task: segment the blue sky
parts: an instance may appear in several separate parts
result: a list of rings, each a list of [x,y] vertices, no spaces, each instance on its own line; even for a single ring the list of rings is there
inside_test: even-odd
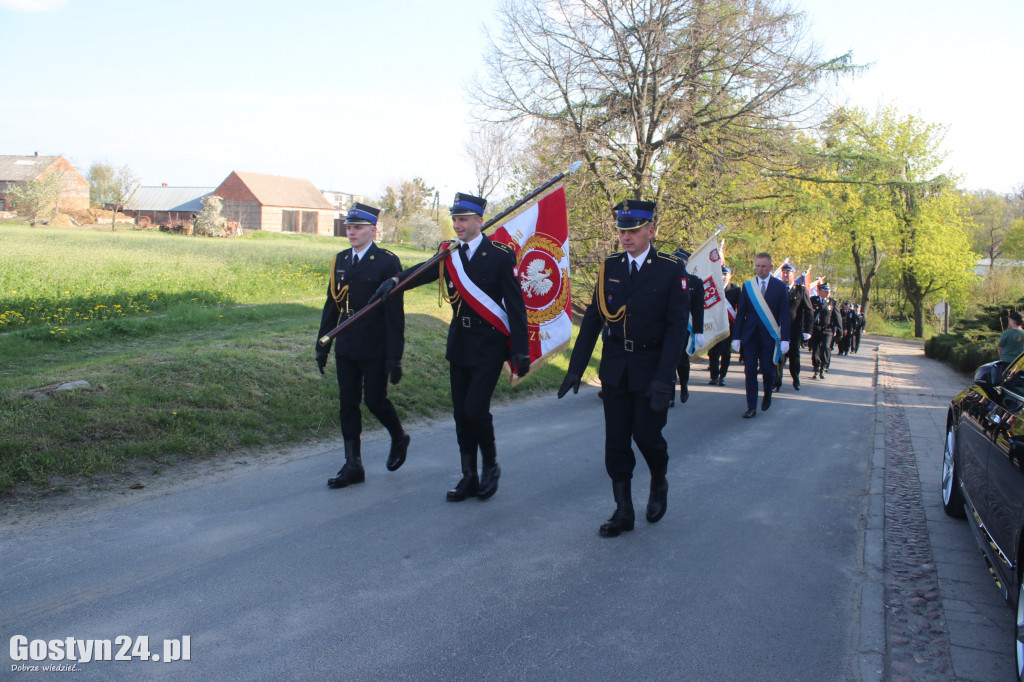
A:
[[[497,0],[317,0],[228,2],[189,0],[164,3],[117,0],[0,0],[0,154],[64,154],[85,171],[93,161],[130,165],[147,184],[214,186],[233,170],[310,178],[320,188],[375,195],[390,182],[418,175],[441,190],[443,201],[475,184],[462,149],[471,127],[464,86],[482,67],[484,23],[493,24]],[[846,4],[831,0],[794,0],[794,6],[807,12],[812,34],[828,55],[853,50],[857,63],[875,63],[866,74],[834,94],[838,101],[871,109],[882,103],[948,126],[949,170],[962,175],[962,186],[1005,192],[1024,181],[1022,133],[1024,94],[1019,74],[1024,55],[1017,32],[1024,23],[1022,0],[981,0],[970,4],[948,0],[864,0]]]

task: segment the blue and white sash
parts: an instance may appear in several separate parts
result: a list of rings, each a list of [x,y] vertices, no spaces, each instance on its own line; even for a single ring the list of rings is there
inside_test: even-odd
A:
[[[749,280],[744,283],[748,297],[755,311],[775,342],[774,360],[776,363],[782,360],[781,341],[781,332],[779,324],[770,310],[759,287],[756,285],[756,277]]]

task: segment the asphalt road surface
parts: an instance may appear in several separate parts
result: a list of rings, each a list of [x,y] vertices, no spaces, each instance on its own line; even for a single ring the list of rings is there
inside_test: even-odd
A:
[[[11,666],[77,665],[73,679],[231,679],[756,680],[855,680],[864,523],[872,441],[874,353],[865,347],[861,355],[834,359],[826,381],[805,380],[798,394],[787,379],[769,411],[743,420],[742,368],[729,374],[726,387],[707,386],[706,363],[694,363],[689,403],[671,408],[665,433],[670,445],[668,514],[654,526],[643,519],[650,477],[639,453],[633,493],[638,526],[619,538],[601,538],[596,531],[614,508],[610,482],[603,468],[603,411],[594,386],[559,401],[552,395],[494,409],[502,480],[492,500],[446,503],[444,493],[460,476],[454,428],[449,419],[415,426],[408,462],[396,473],[385,472],[388,438],[376,432],[362,444],[367,483],[336,491],[325,486],[342,461],[340,448],[251,470],[226,479],[29,529],[0,528],[0,627],[5,645],[1,678],[28,679],[45,674],[14,671]],[[189,661],[128,661],[11,660],[38,640],[111,640],[114,655],[120,650],[117,636],[148,637],[150,651],[164,658],[164,640],[189,638]]]

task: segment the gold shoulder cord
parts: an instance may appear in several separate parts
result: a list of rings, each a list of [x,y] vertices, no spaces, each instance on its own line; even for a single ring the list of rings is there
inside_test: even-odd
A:
[[[349,313],[348,302],[348,285],[343,286],[340,290],[336,290],[336,267],[337,253],[332,259],[330,267],[330,293],[338,308],[339,312]],[[341,307],[344,302],[344,308]]]
[[[454,307],[459,301],[461,297],[460,293],[456,290],[455,294],[449,295],[446,290],[445,277],[445,259],[439,260],[439,269],[438,284],[439,288],[438,307],[442,307],[442,299]],[[443,244],[438,253],[444,248]]]
[[[626,309],[625,305],[621,306],[616,313],[612,314],[608,311],[604,290],[606,260],[603,260],[599,267],[598,294],[598,299],[599,309],[606,322],[613,323],[619,322],[625,317]]]

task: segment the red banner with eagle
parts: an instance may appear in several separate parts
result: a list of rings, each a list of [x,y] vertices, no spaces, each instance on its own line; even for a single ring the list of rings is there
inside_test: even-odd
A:
[[[487,236],[493,240],[500,241],[512,247],[517,257],[517,276],[522,290],[527,312],[531,367],[536,368],[553,354],[567,347],[571,337],[571,296],[567,212],[564,188],[559,183],[533,202],[523,207]]]

